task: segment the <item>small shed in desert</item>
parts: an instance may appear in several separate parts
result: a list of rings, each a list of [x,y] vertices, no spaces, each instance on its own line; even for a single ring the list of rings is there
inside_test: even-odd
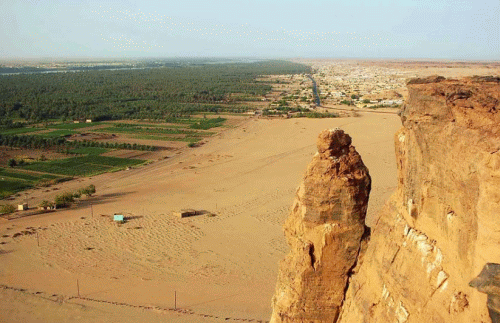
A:
[[[120,223],[124,223],[125,220],[123,215],[121,214],[114,214],[113,218],[114,222]]]
[[[175,216],[181,218],[187,217],[194,216],[198,214],[198,211],[191,209],[183,209],[179,211],[174,211],[173,214]]]

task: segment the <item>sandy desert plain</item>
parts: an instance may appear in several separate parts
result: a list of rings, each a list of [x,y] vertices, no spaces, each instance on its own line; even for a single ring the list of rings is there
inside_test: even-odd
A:
[[[266,322],[271,316],[271,299],[274,292],[279,262],[288,250],[281,227],[289,211],[295,192],[307,165],[316,151],[316,137],[323,129],[340,127],[352,136],[354,145],[369,169],[373,183],[368,213],[368,226],[376,221],[378,211],[396,187],[396,172],[393,137],[401,123],[396,110],[389,110],[384,113],[360,112],[359,116],[330,119],[270,119],[251,117],[232,120],[238,127],[224,129],[203,145],[140,167],[57,184],[48,192],[41,190],[28,191],[29,203],[34,205],[62,191],[70,191],[93,183],[98,193],[68,209],[11,220],[0,219],[0,322],[214,322],[229,321]],[[495,74],[490,68],[425,68],[412,66],[418,74],[425,75],[438,73],[448,77],[454,75]],[[208,213],[182,219],[172,216],[172,211],[185,208],[204,210]],[[115,212],[124,214],[129,220],[119,226],[110,219]],[[11,203],[16,204],[24,200],[24,194]],[[35,233],[12,236],[23,231]],[[330,64],[327,59],[314,64]]]

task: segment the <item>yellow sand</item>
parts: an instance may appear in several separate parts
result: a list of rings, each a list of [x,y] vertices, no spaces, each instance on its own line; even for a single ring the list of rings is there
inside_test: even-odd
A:
[[[89,200],[84,200],[75,208],[0,223],[0,260],[0,285],[26,289],[26,292],[0,289],[0,322],[50,322],[139,322],[220,322],[227,318],[267,320],[271,313],[270,303],[275,286],[278,264],[287,250],[281,227],[290,207],[302,175],[316,150],[315,143],[318,134],[322,129],[340,127],[351,135],[355,146],[369,169],[373,181],[368,223],[373,223],[375,215],[396,187],[396,169],[394,157],[393,135],[400,126],[400,118],[394,114],[364,113],[358,118],[273,120],[250,119],[237,128],[224,131],[204,146],[187,150],[182,154],[135,169],[73,181],[56,186],[60,190],[36,190],[29,193],[29,204],[34,205],[65,190],[69,191],[94,183],[98,194]],[[182,219],[171,216],[172,211],[182,209],[206,210],[217,216],[200,215]],[[130,221],[120,226],[113,224],[109,217],[115,213],[123,213]],[[12,238],[13,234],[29,227],[37,228],[39,245],[35,234]],[[121,303],[113,304],[68,298],[77,295],[77,279],[82,297]],[[167,310],[174,307],[174,292],[177,292],[177,305],[184,313]],[[90,200],[93,204],[93,218],[89,204]],[[145,308],[131,306],[150,306]]]

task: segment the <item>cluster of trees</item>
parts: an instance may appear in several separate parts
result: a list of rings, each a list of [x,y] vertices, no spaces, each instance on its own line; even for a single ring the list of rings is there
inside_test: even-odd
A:
[[[21,128],[25,126],[25,123],[21,122],[14,122],[13,120],[9,119],[0,119],[0,129],[10,129]]]
[[[394,104],[396,105],[388,105],[384,104],[381,104],[377,105],[369,106],[370,109],[387,108],[400,108],[400,105]]]
[[[300,113],[296,115],[293,116],[299,118],[301,117],[312,118],[336,118],[340,116],[336,113],[326,113],[312,112],[308,112],[306,113]]]
[[[262,113],[264,116],[269,115],[279,115],[286,114],[289,112],[298,112],[305,113],[310,112],[310,110],[306,108],[296,107],[283,106],[279,106],[273,109],[264,109],[263,108]]]
[[[263,116],[276,115],[280,115],[280,116],[289,112],[300,112],[292,116],[297,118],[301,117],[312,118],[335,118],[339,117],[339,115],[335,113],[327,113],[313,112],[308,109],[302,108],[289,108],[279,109],[283,107],[279,107],[274,110],[264,109],[262,113]]]
[[[287,106],[280,106],[276,108],[276,110],[286,112],[309,112],[310,110],[306,108],[298,107],[292,107],[294,108]]]
[[[65,147],[68,148],[94,147],[104,148],[117,149],[126,149],[133,150],[148,151],[152,151],[157,150],[155,146],[148,145],[144,145],[133,143],[134,144],[128,143],[107,142],[103,142],[89,141],[85,140],[83,141],[65,141]]]
[[[58,208],[62,207],[66,207],[70,205],[75,201],[75,199],[79,198],[83,195],[90,196],[96,192],[96,187],[91,183],[89,186],[82,188],[77,191],[72,193],[70,192],[66,192],[56,196],[53,203],[48,201],[42,201],[41,206],[46,207],[50,207],[54,205]]]
[[[16,135],[0,134],[0,146],[17,147],[33,149],[46,149],[63,145],[67,142],[64,137],[54,138],[45,138],[40,136],[28,135]]]
[[[14,158],[10,158],[8,161],[8,166],[12,168],[17,166],[21,166],[25,164],[25,163],[24,159],[21,159],[17,160]]]
[[[0,119],[21,118],[30,121],[37,122],[49,119],[75,119],[90,118],[97,121],[102,120],[134,118],[135,119],[157,119],[174,114],[188,115],[199,112],[216,112],[239,108],[227,107],[227,103],[231,101],[231,93],[240,93],[247,96],[263,95],[272,89],[270,85],[254,80],[258,75],[308,73],[310,68],[305,65],[282,61],[264,61],[255,63],[212,64],[199,66],[166,67],[132,70],[96,70],[83,72],[9,75],[0,76]]]
[[[85,147],[96,147],[105,148],[126,149],[148,151],[152,151],[156,149],[154,146],[125,143],[95,142],[97,141],[67,141],[64,137],[54,138],[45,138],[40,136],[30,135],[10,135],[0,134],[0,146],[17,147],[31,149],[45,149],[52,148],[65,149]]]
[[[340,101],[340,103],[345,105],[352,106],[354,105],[354,102],[349,100],[344,100]]]

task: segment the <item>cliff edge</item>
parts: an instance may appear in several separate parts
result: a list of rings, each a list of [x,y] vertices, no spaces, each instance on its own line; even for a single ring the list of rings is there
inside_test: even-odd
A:
[[[486,304],[486,295],[469,286],[469,282],[478,275],[487,263],[500,263],[500,145],[500,79],[493,77],[476,77],[459,80],[448,80],[441,77],[424,78],[408,82],[409,97],[401,113],[403,127],[395,136],[398,171],[398,189],[386,204],[373,229],[371,239],[358,272],[351,280],[339,322],[490,322]]]
[[[273,300],[273,322],[455,322],[491,322],[487,307],[487,296],[474,288],[478,283],[469,284],[476,276],[490,272],[498,280],[487,286],[500,286],[500,278],[493,264],[500,262],[500,77],[474,77],[456,80],[439,77],[430,77],[408,81],[409,96],[401,112],[402,128],[395,135],[398,187],[377,218],[365,250],[359,246],[363,244],[365,199],[369,190],[369,178],[365,166],[360,167],[353,178],[364,178],[359,190],[366,192],[358,196],[343,188],[344,183],[354,183],[349,180],[341,180],[342,176],[326,176],[315,165],[330,165],[329,157],[322,155],[321,150],[310,165],[300,188],[290,216],[285,225],[285,231],[292,250],[281,266],[276,293]],[[500,308],[500,297],[489,297],[488,306]],[[336,190],[338,198],[331,198],[328,193]],[[322,214],[345,214],[340,217]]]

